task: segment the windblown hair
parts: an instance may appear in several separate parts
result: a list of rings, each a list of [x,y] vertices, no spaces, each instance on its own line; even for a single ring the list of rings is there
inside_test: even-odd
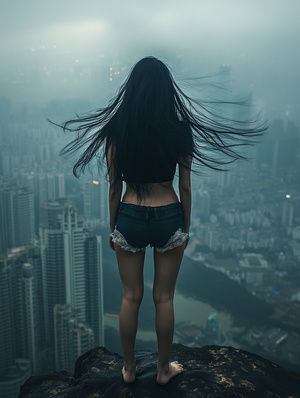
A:
[[[140,60],[133,68],[128,77],[108,106],[85,116],[75,118],[64,123],[61,127],[66,131],[72,131],[77,133],[76,138],[64,147],[61,153],[65,155],[72,155],[82,148],[83,152],[73,167],[73,173],[77,177],[83,172],[93,158],[105,160],[109,148],[111,153],[115,179],[114,183],[123,178],[123,172],[130,161],[130,169],[140,173],[136,182],[131,184],[132,188],[140,198],[145,192],[145,185],[142,181],[145,159],[149,159],[149,154],[154,153],[162,159],[175,159],[177,163],[190,167],[187,158],[193,158],[193,163],[219,170],[224,169],[224,165],[243,157],[238,151],[238,146],[253,144],[256,137],[261,136],[266,129],[265,124],[258,125],[257,120],[251,121],[238,121],[216,115],[206,107],[206,103],[196,100],[185,94],[175,81],[167,66],[161,61],[153,57],[147,57]],[[244,103],[218,102],[227,104],[244,105]]]

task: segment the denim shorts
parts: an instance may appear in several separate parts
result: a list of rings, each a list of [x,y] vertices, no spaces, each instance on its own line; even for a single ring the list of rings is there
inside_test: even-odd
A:
[[[122,249],[133,252],[144,251],[149,244],[156,249],[156,251],[162,253],[173,248],[181,245],[188,239],[188,235],[184,230],[183,216],[181,204],[179,202],[163,206],[154,207],[144,206],[121,202],[119,208],[115,229],[111,234],[113,242],[119,245]]]

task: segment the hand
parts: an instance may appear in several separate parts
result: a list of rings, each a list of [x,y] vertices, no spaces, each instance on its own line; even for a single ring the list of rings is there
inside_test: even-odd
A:
[[[114,252],[115,250],[114,243],[111,236],[109,238],[109,243],[110,247]]]

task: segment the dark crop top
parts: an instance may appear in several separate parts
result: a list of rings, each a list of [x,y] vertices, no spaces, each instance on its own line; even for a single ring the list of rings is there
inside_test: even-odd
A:
[[[144,164],[144,170],[137,170],[129,164],[123,172],[123,180],[128,183],[145,183],[143,184],[152,183],[159,183],[163,182],[172,181],[175,175],[176,167],[177,162],[172,159],[160,159],[157,157],[153,156],[152,159],[147,160]]]

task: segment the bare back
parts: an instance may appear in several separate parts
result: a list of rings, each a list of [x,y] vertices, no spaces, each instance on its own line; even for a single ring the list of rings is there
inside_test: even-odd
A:
[[[140,201],[137,197],[136,193],[130,188],[129,184],[126,184],[126,189],[124,194],[122,198],[122,202],[136,204],[144,206],[162,206],[177,202],[178,202],[178,198],[173,187],[173,181],[169,181],[167,182],[146,184],[149,189],[149,194],[144,198]]]

